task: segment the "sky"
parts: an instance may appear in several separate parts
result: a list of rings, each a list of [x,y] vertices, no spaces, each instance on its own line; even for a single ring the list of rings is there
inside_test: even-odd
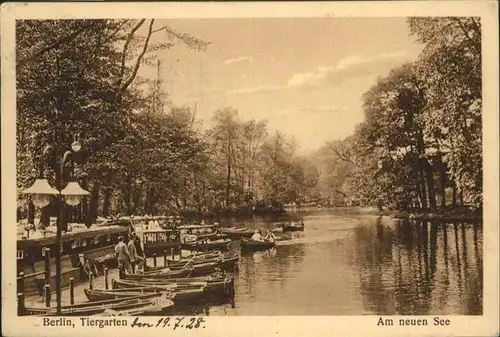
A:
[[[211,127],[213,112],[225,107],[234,107],[242,120],[267,119],[269,131],[279,130],[297,140],[302,151],[308,152],[319,148],[328,140],[343,138],[351,134],[356,124],[363,120],[362,96],[376,81],[377,77],[387,75],[391,69],[409,61],[415,60],[422,48],[410,35],[405,18],[239,18],[235,19],[189,19],[159,20],[155,21],[155,28],[167,25],[181,32],[190,34],[210,43],[206,51],[194,51],[180,43],[165,51],[157,52],[160,63],[160,76],[173,104],[197,106],[196,118],[202,120],[205,127]],[[157,72],[155,67],[143,67],[140,76],[155,77]],[[158,32],[152,42],[157,42],[166,37]]]

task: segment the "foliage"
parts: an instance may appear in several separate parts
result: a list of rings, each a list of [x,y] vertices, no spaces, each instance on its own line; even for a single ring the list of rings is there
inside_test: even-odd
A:
[[[453,191],[452,204],[456,205],[456,197],[458,193],[463,201],[480,206],[482,198],[481,61],[481,27],[478,18],[409,18],[408,23],[412,34],[425,46],[418,60],[412,64],[405,64],[391,71],[388,76],[381,78],[363,96],[365,121],[359,125],[352,137],[326,144],[323,150],[331,148],[332,154],[327,172],[332,190],[344,196],[345,200],[353,204],[404,209],[410,207],[435,211],[437,207],[437,197],[441,198],[441,206],[445,206],[448,190]]]

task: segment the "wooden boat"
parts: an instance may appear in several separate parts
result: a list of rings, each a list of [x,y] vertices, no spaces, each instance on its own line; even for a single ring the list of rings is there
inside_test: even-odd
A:
[[[138,308],[142,308],[154,304],[154,298],[152,298],[150,294],[138,294],[137,296],[133,296],[116,299],[82,303],[72,305],[62,306],[61,311],[63,316],[85,316],[98,314],[102,314],[106,309],[117,310],[129,310]],[[34,315],[55,316],[56,312],[55,308],[35,308],[25,307],[25,313],[29,315]],[[169,307],[173,306],[173,301],[167,301],[165,297],[163,297],[163,304],[155,303],[158,305],[162,305],[161,310],[167,309]]]
[[[197,276],[201,276],[206,275],[212,273],[218,268],[219,268],[223,265],[223,261],[221,260],[219,261],[215,261],[202,263],[198,264],[190,265],[191,268],[192,266],[192,271],[190,275],[194,277]],[[184,268],[182,267],[177,267],[174,266],[170,267],[172,270],[176,270],[176,268]]]
[[[183,263],[190,261],[193,263],[203,263],[203,261],[205,261],[222,256],[225,256],[229,253],[224,253],[220,251],[211,251],[213,252],[200,253],[196,253],[195,251],[194,255],[183,256],[180,260],[177,260],[167,259],[168,265],[173,265]],[[153,268],[160,268],[158,267],[152,267]],[[148,269],[151,268],[149,266]]]
[[[136,281],[114,280],[112,282],[113,291],[119,292],[120,291],[129,291],[132,289],[141,289],[142,292],[165,291],[173,289],[172,287],[175,286],[176,292],[180,293],[189,291],[187,290],[197,289],[204,287],[206,294],[212,296],[221,296],[226,295],[230,290],[234,292],[234,278],[232,274],[227,274],[220,277],[210,279],[206,282],[200,282],[192,283],[191,286],[187,285],[172,284],[159,282]]]
[[[220,231],[222,233],[228,235],[228,237],[234,240],[237,240],[242,238],[242,237],[246,238],[250,238],[254,233],[255,231],[251,229],[243,228],[237,228],[233,227],[231,228],[221,228]]]
[[[203,276],[190,278],[172,279],[152,279],[146,278],[139,280],[134,280],[112,279],[112,289],[127,288],[139,288],[147,286],[168,286],[169,289],[173,287],[180,288],[193,287],[209,283],[223,280],[227,277],[232,275],[232,273],[225,273],[221,271],[217,271],[208,276]]]
[[[100,301],[108,299],[125,298],[138,295],[139,294],[144,294],[153,298],[161,296],[166,290],[159,287],[141,287],[139,288],[130,288],[106,290],[96,290],[84,289],[85,293],[89,301]],[[171,298],[175,305],[190,303],[197,300],[203,299],[206,295],[206,285],[198,285],[197,287],[189,288],[180,288],[174,289]]]
[[[133,274],[123,275],[124,279],[131,279],[131,280],[147,278],[159,278],[163,279],[176,278],[186,278],[192,275],[195,270],[195,268],[191,266],[182,266],[175,269],[166,268],[162,270],[152,271],[141,274]]]
[[[181,234],[181,239],[185,237],[186,236],[195,235],[198,239],[202,239],[211,237],[217,234],[217,229],[218,225],[203,225],[199,224],[201,225],[187,225],[177,226],[177,230],[179,230]]]
[[[254,251],[263,250],[269,249],[275,246],[275,242],[263,241],[257,241],[245,238],[241,238],[241,246],[242,250],[250,251]]]
[[[297,222],[291,221],[293,222],[282,224],[283,233],[284,232],[303,231],[305,227],[303,222]]]
[[[221,239],[215,240],[203,239],[205,240],[200,240],[193,242],[187,242],[183,244],[182,243],[182,248],[185,249],[193,251],[197,251],[220,250],[227,250],[229,247],[230,242],[231,244],[231,239]]]
[[[196,287],[204,286],[210,281],[210,277],[203,278],[205,279],[199,278],[193,279],[171,280],[167,279],[167,280],[156,279],[156,280],[147,279],[139,280],[121,280],[112,279],[112,290],[118,289],[139,288],[156,289],[161,290],[172,289],[173,286],[177,289],[197,288]]]

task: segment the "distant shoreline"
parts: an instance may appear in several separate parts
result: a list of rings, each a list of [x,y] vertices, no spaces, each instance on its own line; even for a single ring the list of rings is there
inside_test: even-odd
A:
[[[322,209],[343,209],[350,210],[362,215],[385,216],[401,220],[442,221],[456,223],[460,222],[473,223],[482,222],[483,219],[482,212],[474,211],[467,208],[462,208],[439,210],[436,212],[414,211],[409,211],[405,212],[401,211],[389,210],[380,211],[376,208],[372,207],[323,207],[319,208],[313,207],[297,207],[298,210],[313,209],[321,210]]]

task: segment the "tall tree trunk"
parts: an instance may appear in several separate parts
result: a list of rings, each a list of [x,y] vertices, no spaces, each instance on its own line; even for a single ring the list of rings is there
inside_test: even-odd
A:
[[[183,181],[182,199],[182,204],[185,211],[187,207],[187,192],[188,188],[187,183],[187,178],[188,177],[184,176]]]
[[[229,205],[230,188],[231,174],[231,144],[232,143],[228,142],[228,147],[227,166],[227,170],[226,189],[226,199],[225,197],[226,203],[226,209],[228,209]]]
[[[132,213],[130,213],[135,215],[141,208],[141,204],[142,194],[140,188],[136,186],[133,190],[132,194],[133,194]]]
[[[457,206],[457,187],[455,181],[452,181],[452,206],[455,207]]]
[[[446,182],[447,184],[446,177],[446,167],[442,160],[441,156],[439,157],[438,166],[440,181],[440,187],[441,201],[441,205],[440,205],[443,209],[446,205]]]
[[[422,209],[426,210],[427,208],[427,190],[425,180],[425,173],[423,168],[421,168],[419,180],[420,180],[421,192],[421,199]]]
[[[126,180],[126,184],[124,194],[124,201],[127,215],[132,215],[132,179],[130,175],[131,174],[128,174]]]
[[[50,215],[52,208],[49,206],[47,207],[42,208],[41,212],[40,221],[43,226],[46,227],[50,225]]]
[[[93,185],[90,197],[90,202],[88,214],[86,224],[89,228],[95,222],[98,216],[99,197],[100,189],[100,182],[96,180]]]
[[[103,217],[107,217],[110,215],[111,205],[111,200],[112,192],[110,188],[106,188],[104,192],[103,202],[102,211],[102,215]]]
[[[89,201],[89,197],[85,196],[82,201],[80,205],[80,209],[81,209],[78,222],[79,221],[81,223],[85,223],[86,225],[86,220],[88,215]],[[88,191],[88,186],[89,186],[88,182],[88,178],[86,176],[86,178],[82,180],[82,188],[83,188]]]
[[[201,199],[200,195],[199,186],[196,173],[193,169],[193,179],[195,186],[195,197],[197,205],[198,214],[201,214],[202,212]]]
[[[424,158],[424,165],[425,173],[427,184],[427,188],[429,203],[430,210],[431,212],[435,212],[437,208],[434,182],[433,171],[432,167],[426,158],[425,160]]]
[[[28,203],[28,211],[27,218],[28,224],[34,224],[35,212],[35,208],[31,200],[29,200]]]

